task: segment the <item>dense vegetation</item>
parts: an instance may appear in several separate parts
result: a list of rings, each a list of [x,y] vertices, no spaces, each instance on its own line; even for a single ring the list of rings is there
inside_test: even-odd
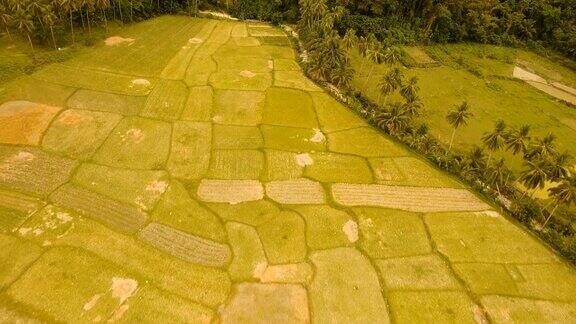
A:
[[[572,0],[448,0],[441,1],[427,0],[336,0],[335,4],[342,5],[347,9],[347,13],[338,25],[341,32],[353,27],[361,35],[374,34],[382,40],[386,39],[403,42],[427,41],[442,42],[457,42],[466,40],[487,43],[515,45],[541,43],[549,45],[572,57],[576,57],[576,2]]]

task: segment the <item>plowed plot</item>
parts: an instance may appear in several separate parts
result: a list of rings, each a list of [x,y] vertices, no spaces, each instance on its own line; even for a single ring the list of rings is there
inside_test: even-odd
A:
[[[40,138],[52,119],[62,108],[43,105],[25,101],[11,101],[0,105],[0,123],[2,126],[2,130],[0,133],[0,143],[11,144],[34,145],[39,144]]]
[[[545,246],[508,220],[462,185],[371,126],[305,76],[284,30],[262,23],[164,16],[116,28],[112,38],[73,60],[47,67],[0,88],[0,322],[76,322],[169,323],[285,322],[307,323],[468,322],[487,323],[491,320],[533,322],[576,322],[576,272]]]
[[[0,147],[0,187],[8,189],[13,189],[37,196],[45,196],[67,181],[77,162],[64,158],[52,155],[39,150],[14,147]]]

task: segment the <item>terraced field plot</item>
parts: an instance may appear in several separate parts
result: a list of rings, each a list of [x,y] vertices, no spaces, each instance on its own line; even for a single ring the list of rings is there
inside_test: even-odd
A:
[[[277,28],[261,24],[169,17],[161,17],[128,28],[123,36],[132,40],[111,46],[101,45],[86,55],[7,85],[0,104],[0,121],[7,125],[0,132],[0,322],[36,320],[51,322],[287,322],[342,323],[405,322],[576,322],[576,272],[541,243],[506,219],[461,185],[370,127],[301,74],[288,38]]]

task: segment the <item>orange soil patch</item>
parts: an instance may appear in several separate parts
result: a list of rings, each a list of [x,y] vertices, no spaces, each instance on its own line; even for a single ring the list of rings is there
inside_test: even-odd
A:
[[[42,135],[53,118],[62,108],[50,106],[24,101],[11,101],[0,105],[0,125],[2,125],[2,130],[0,133],[0,143],[10,144],[31,145],[38,145]]]

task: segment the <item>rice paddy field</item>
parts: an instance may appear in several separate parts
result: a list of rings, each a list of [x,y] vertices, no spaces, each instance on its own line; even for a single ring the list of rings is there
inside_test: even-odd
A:
[[[419,80],[420,96],[425,107],[425,111],[420,121],[428,124],[432,134],[448,145],[453,129],[446,120],[446,114],[457,105],[467,101],[473,114],[467,125],[459,128],[454,143],[456,149],[467,150],[474,145],[481,145],[481,138],[484,133],[493,130],[496,121],[502,118],[509,126],[518,127],[524,125],[532,125],[532,136],[544,136],[551,132],[558,136],[557,144],[560,150],[576,155],[576,69],[573,62],[564,62],[557,58],[548,59],[525,50],[478,44],[456,44],[404,48],[405,58],[401,67],[406,77],[416,76]],[[353,87],[363,92],[375,102],[378,97],[378,84],[381,76],[393,67],[386,64],[376,65],[360,57],[356,50],[351,50],[352,62],[357,72]],[[522,164],[522,159],[500,151],[498,155],[505,157],[513,170],[520,171]],[[515,68],[520,68],[533,74],[524,80],[515,75]],[[369,71],[374,70],[368,83]],[[533,76],[539,77],[532,81]]]
[[[541,242],[496,211],[453,178],[437,170],[405,148],[376,131],[303,75],[289,40],[281,30],[264,24],[165,16],[127,27],[86,53],[1,86],[0,101],[0,322],[235,323],[239,322],[388,323],[446,322],[471,323],[506,322],[576,322],[576,271]],[[534,91],[531,95],[559,111],[565,108]],[[498,81],[516,88],[523,85],[510,81]],[[464,80],[476,80],[461,71]]]

